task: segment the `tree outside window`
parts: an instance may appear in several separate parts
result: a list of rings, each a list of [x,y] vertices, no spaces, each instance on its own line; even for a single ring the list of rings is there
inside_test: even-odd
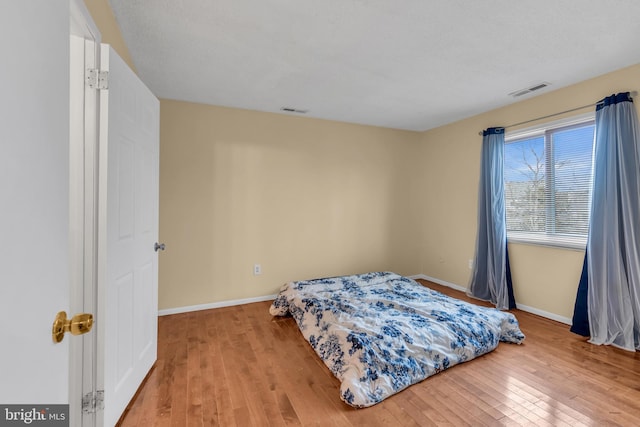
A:
[[[544,129],[525,137],[511,139],[507,137],[505,147],[505,198],[508,236],[511,241],[521,240],[563,246],[563,242],[569,242],[571,246],[577,242],[585,242],[588,231],[592,178],[592,166],[594,130],[595,126],[593,120],[582,123],[548,129]]]

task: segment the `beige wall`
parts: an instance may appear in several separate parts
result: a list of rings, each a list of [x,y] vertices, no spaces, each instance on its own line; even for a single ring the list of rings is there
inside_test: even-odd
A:
[[[478,131],[491,126],[507,125],[588,104],[616,92],[640,89],[640,64],[421,134],[163,100],[161,104],[161,186],[160,235],[169,247],[161,257],[159,301],[161,309],[267,295],[273,293],[286,280],[390,268],[404,274],[421,273],[456,285],[467,286],[469,278],[468,260],[473,258],[476,228],[476,212],[480,146]],[[517,244],[509,245],[517,303],[562,317],[571,318],[576,289],[584,255],[582,251]],[[85,0],[103,36],[133,68],[132,62],[107,0]],[[251,274],[253,263],[262,263],[264,274],[256,277]]]
[[[424,166],[416,177],[420,180],[425,196],[421,208],[424,213],[420,228],[422,246],[421,259],[421,272],[429,276],[458,285],[467,287],[470,275],[468,260],[473,258],[476,232],[477,192],[479,172],[481,138],[477,132],[488,127],[508,125],[589,104],[613,93],[640,90],[640,64],[593,79],[526,100],[510,106],[492,111],[455,123],[425,132],[419,154]],[[516,301],[520,304],[567,318],[572,316],[575,295],[584,257],[583,251],[518,244],[509,245]],[[580,114],[590,109],[571,113]]]
[[[290,280],[381,270],[392,270],[402,274],[418,274],[418,242],[413,233],[419,218],[412,184],[418,166],[416,156],[420,137],[417,133],[266,113],[163,100],[161,104],[160,237],[167,246],[160,263],[159,305],[161,309],[274,294],[283,283]],[[253,263],[261,263],[263,275],[252,275]]]

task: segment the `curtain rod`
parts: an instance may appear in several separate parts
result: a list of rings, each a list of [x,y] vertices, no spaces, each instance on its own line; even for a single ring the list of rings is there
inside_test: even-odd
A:
[[[604,101],[598,101],[598,102],[582,106],[567,110],[555,113],[540,117],[501,127],[505,129],[533,122],[540,120],[549,118],[568,113],[595,106],[602,103]],[[629,93],[631,97],[634,98],[638,95],[638,91],[633,91]],[[483,130],[478,133],[481,137],[483,134]]]

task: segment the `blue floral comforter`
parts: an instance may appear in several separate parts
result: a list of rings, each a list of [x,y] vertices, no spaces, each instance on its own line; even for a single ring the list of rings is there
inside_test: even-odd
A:
[[[491,308],[482,307],[452,298],[425,287],[411,279],[389,272],[378,272],[359,275],[291,282],[284,285],[270,308],[270,313],[275,316],[292,315],[304,336],[331,371],[341,382],[341,399],[353,407],[369,407],[411,385],[452,366],[472,359],[495,349],[500,341],[520,344],[525,338],[514,315]]]

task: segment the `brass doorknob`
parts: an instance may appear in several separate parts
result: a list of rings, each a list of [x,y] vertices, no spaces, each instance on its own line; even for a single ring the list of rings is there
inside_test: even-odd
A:
[[[52,335],[54,343],[58,343],[62,341],[66,332],[69,332],[73,335],[79,335],[87,333],[92,329],[93,323],[93,315],[86,313],[77,314],[70,319],[67,319],[67,315],[65,311],[62,311],[57,314],[52,326]]]

